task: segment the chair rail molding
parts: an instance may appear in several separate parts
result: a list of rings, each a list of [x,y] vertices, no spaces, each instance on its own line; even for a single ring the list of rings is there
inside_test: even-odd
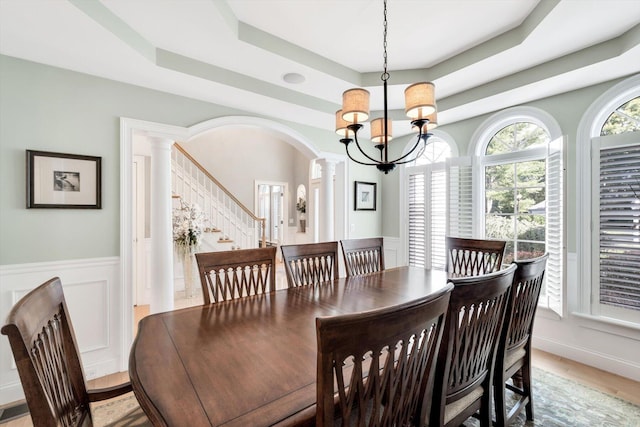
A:
[[[120,334],[123,329],[132,329],[132,320],[128,324],[125,317],[124,297],[120,283],[120,258],[116,257],[97,258],[11,265],[0,266],[0,318],[5,319],[10,309],[20,298],[40,284],[56,276],[61,279],[78,342],[86,378],[90,379],[121,371],[121,366],[128,364],[129,349],[123,350],[120,345]],[[1,339],[0,344],[0,405],[23,399],[24,395],[22,387],[7,339]]]

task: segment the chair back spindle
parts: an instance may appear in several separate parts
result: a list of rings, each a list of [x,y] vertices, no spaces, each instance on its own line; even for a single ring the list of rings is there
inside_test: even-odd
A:
[[[338,278],[338,260],[337,256],[338,248],[338,241],[327,242],[293,245],[285,245],[281,246],[288,286],[293,287],[318,284],[329,281],[334,280]]]
[[[272,247],[247,249],[201,253],[195,254],[200,276],[204,305],[242,297],[266,293],[275,290],[275,270],[276,246]]]
[[[436,379],[430,426],[456,426],[461,424],[470,416],[480,411],[479,415],[482,426],[489,427],[491,416],[491,389],[496,350],[507,306],[509,293],[515,270],[515,264],[503,270],[485,275],[449,279],[454,284],[436,371]]]
[[[347,276],[356,276],[384,270],[385,269],[384,260],[383,238],[379,237],[375,238],[353,239],[345,240],[341,240],[341,244],[346,271]]]
[[[8,338],[23,388],[30,415],[34,426],[43,427],[93,427],[90,403],[112,398],[130,392],[132,388],[129,382],[115,386],[98,389],[87,390],[79,351],[60,279],[56,277],[47,281],[28,293],[17,302],[10,311],[5,324],[0,332]],[[148,419],[137,406],[122,416],[133,423],[127,425],[148,425]]]
[[[522,409],[526,409],[527,420],[533,420],[533,401],[531,383],[531,339],[534,320],[540,294],[543,285],[548,253],[535,259],[515,261],[516,269],[513,281],[511,293],[499,344],[496,360],[494,388],[494,395],[496,411],[496,419],[499,425],[508,425],[518,414]],[[517,399],[508,412],[506,406],[506,389],[513,392]],[[511,378],[516,378],[512,385],[505,383]]]
[[[458,238],[447,236],[445,241],[447,258],[446,269],[449,273],[450,277],[464,277],[473,276],[495,272],[501,269],[504,252],[506,245],[506,241]]]
[[[428,413],[435,361],[440,344],[451,287],[450,285],[439,294],[426,297],[405,305],[340,316],[317,318],[316,323],[318,346],[318,373],[316,426],[423,426]]]

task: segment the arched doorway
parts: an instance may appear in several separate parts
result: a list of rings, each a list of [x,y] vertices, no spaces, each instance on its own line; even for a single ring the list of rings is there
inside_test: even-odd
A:
[[[133,185],[134,139],[143,138],[150,144],[152,154],[165,151],[176,141],[186,141],[212,129],[225,126],[246,126],[259,127],[267,133],[271,133],[295,147],[310,160],[320,158],[330,158],[336,161],[336,154],[319,152],[305,136],[290,128],[274,121],[254,117],[230,116],[209,120],[190,127],[181,127],[126,118],[121,118],[121,154],[120,158],[121,170],[120,200],[121,204],[120,233],[121,290],[123,295],[121,312],[123,321],[121,347],[123,354],[127,354],[133,339],[133,273],[134,269],[132,264],[134,248],[133,221],[134,223]],[[151,216],[170,217],[171,196],[170,163],[152,161],[152,168],[156,165],[155,169],[167,169],[154,171],[160,176],[153,180],[155,185],[151,190]],[[155,271],[160,264],[164,272],[158,276],[163,279],[157,283],[164,289],[172,289],[172,270],[172,250],[171,245],[162,241],[152,245],[151,268]],[[335,175],[336,187],[346,188],[346,172]],[[336,206],[336,210],[346,210],[346,204],[342,206]],[[342,212],[337,217],[346,219],[346,212]],[[170,231],[170,219],[166,228]],[[336,225],[344,228],[344,224]]]

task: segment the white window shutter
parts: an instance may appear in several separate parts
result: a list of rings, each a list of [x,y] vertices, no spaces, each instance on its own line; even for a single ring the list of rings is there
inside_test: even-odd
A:
[[[409,251],[409,266],[425,267],[426,249],[425,245],[426,239],[426,226],[427,222],[426,213],[425,195],[426,191],[425,173],[422,171],[414,173],[410,173],[407,178],[408,196],[408,218],[409,222],[408,227]]]
[[[429,234],[429,239],[431,246],[430,268],[444,270],[446,261],[445,243],[447,215],[446,190],[446,169],[441,167],[431,171],[430,196],[430,212],[431,216]]]
[[[549,153],[547,159],[546,221],[547,225],[546,236],[546,246],[549,256],[546,268],[546,290],[547,306],[559,315],[563,316],[564,270],[565,256],[564,199],[564,187],[565,183],[564,172],[564,151],[565,142],[564,138],[559,138],[549,143]]]
[[[592,260],[593,270],[592,279],[596,288],[596,304],[636,310],[640,309],[640,132],[593,139],[593,165],[592,182],[594,206],[593,221],[597,225],[592,231],[593,253]]]
[[[447,200],[446,204],[449,208],[448,221],[446,228],[450,236],[469,238],[473,238],[473,202],[472,169],[470,157],[448,158],[446,162],[447,172],[447,193]]]

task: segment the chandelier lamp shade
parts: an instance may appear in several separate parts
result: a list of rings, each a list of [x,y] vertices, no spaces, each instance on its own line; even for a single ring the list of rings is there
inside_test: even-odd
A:
[[[384,58],[383,71],[381,78],[383,85],[383,117],[372,119],[370,123],[371,129],[371,141],[379,151],[379,156],[370,155],[361,145],[358,139],[358,133],[369,119],[370,112],[369,105],[370,94],[366,89],[358,88],[350,89],[344,92],[342,98],[342,108],[336,112],[336,133],[341,136],[340,142],[344,144],[347,155],[353,161],[360,164],[375,166],[386,174],[393,170],[396,165],[413,162],[422,155],[426,147],[427,139],[432,135],[428,132],[437,126],[437,111],[435,99],[435,85],[431,82],[414,83],[405,89],[405,113],[411,121],[412,129],[417,130],[418,134],[415,143],[408,152],[394,159],[389,160],[389,143],[392,139],[392,120],[388,117],[387,86],[390,75],[387,70],[387,1],[384,0],[383,40]],[[366,160],[359,160],[353,157],[349,149],[351,142],[354,142],[358,150]]]

